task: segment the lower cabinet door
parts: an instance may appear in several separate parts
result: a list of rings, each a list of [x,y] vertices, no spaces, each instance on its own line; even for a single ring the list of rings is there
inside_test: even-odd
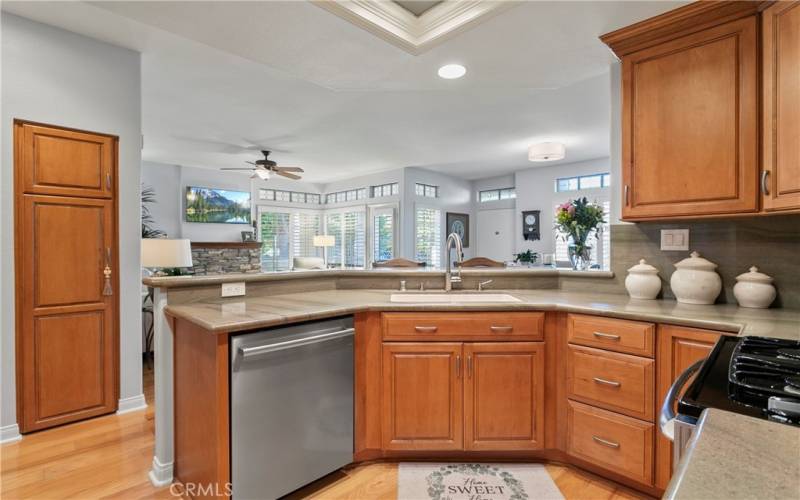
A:
[[[465,371],[464,397],[465,449],[470,450],[529,450],[543,448],[544,438],[544,344],[536,342],[505,342],[501,343],[464,343]]]
[[[463,450],[462,373],[462,343],[425,342],[421,343],[383,343],[383,412],[382,440],[384,450]]]
[[[646,485],[653,485],[653,452],[654,424],[573,401],[568,401],[567,424],[567,451],[570,455],[585,460]]]

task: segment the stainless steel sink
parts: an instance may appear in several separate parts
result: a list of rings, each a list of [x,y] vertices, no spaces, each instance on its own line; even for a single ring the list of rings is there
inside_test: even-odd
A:
[[[393,293],[390,298],[390,302],[405,303],[519,303],[521,300],[509,294],[495,293]]]

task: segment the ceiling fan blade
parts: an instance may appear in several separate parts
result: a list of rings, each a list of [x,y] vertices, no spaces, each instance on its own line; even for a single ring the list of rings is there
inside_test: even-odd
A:
[[[278,175],[292,179],[297,180],[301,179],[301,177],[297,175],[279,170],[278,169],[275,173]]]
[[[300,167],[290,167],[278,166],[277,169],[286,172],[304,172],[304,169]]]

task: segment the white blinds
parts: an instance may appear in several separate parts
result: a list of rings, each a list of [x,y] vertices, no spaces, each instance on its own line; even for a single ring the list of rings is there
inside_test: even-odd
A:
[[[435,267],[441,267],[442,242],[441,213],[440,209],[426,208],[417,208],[415,214],[415,259],[426,263],[427,265]]]
[[[273,271],[281,271],[290,269],[290,242],[289,238],[290,226],[290,217],[288,213],[270,212],[264,212],[260,214],[260,235],[262,243],[261,259],[262,267],[262,271],[266,272]]]
[[[384,261],[394,258],[394,217],[393,210],[390,209],[385,211],[376,212],[373,216],[372,240],[373,256],[373,261]]]
[[[313,246],[313,236],[322,234],[321,219],[320,214],[312,213],[296,212],[292,214],[292,241],[293,245],[292,252],[292,257],[322,257],[321,248]]]
[[[326,215],[326,227],[325,234],[334,236],[335,240],[334,246],[328,248],[328,263],[333,266],[341,266],[342,258],[342,213],[330,213]]]
[[[366,259],[366,244],[365,214],[362,210],[358,212],[344,212],[343,232],[344,254],[344,267],[364,267]]]

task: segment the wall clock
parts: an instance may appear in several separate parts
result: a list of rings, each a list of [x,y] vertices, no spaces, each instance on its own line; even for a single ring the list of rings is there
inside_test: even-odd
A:
[[[535,210],[531,211],[522,211],[523,224],[522,228],[523,238],[528,241],[540,240],[540,210]]]

